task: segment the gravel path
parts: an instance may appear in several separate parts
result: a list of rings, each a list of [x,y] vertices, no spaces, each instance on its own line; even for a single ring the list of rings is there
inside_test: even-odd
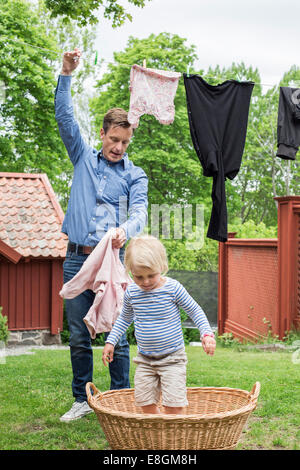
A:
[[[23,346],[7,347],[3,349],[2,350],[2,356],[15,356],[27,354],[35,354],[36,350],[68,350],[70,346],[62,345],[45,345],[37,346],[33,345],[29,345],[27,346]],[[93,347],[93,349],[103,349],[103,347],[99,346],[95,346],[97,347]]]

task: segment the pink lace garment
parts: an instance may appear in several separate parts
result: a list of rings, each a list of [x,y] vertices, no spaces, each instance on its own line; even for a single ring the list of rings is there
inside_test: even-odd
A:
[[[174,120],[175,113],[174,100],[178,85],[179,78],[181,77],[181,73],[177,72],[159,70],[141,67],[136,64],[132,66],[130,74],[130,108],[128,114],[128,120],[134,129],[139,126],[139,118],[144,114],[152,115],[162,124],[171,124]]]

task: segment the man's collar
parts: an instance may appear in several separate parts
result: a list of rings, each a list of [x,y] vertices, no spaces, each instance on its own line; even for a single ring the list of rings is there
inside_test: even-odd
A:
[[[128,166],[128,161],[129,163],[128,154],[126,153],[124,153],[122,159],[117,162],[109,162],[113,164],[120,163],[122,163],[125,170]],[[106,160],[103,154],[102,148],[98,154],[98,158],[102,158],[108,162],[108,160]]]

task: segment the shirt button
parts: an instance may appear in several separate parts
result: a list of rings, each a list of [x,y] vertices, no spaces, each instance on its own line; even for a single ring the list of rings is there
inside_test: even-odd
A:
[[[98,206],[101,204],[98,202],[95,204]]]
[[[106,176],[102,177],[105,179],[106,179]]]
[[[91,233],[89,233],[89,237],[91,237]]]
[[[94,217],[91,219],[94,221],[97,219]]]

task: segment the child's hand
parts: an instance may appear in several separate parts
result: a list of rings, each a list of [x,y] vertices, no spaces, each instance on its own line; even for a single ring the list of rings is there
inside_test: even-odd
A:
[[[204,336],[201,341],[202,341],[202,346],[204,350],[207,354],[212,356],[214,353],[216,346],[216,342],[214,337],[208,336]]]
[[[104,347],[102,355],[102,359],[104,366],[107,366],[107,361],[109,363],[113,361],[114,347],[112,344],[108,343],[106,343]]]

